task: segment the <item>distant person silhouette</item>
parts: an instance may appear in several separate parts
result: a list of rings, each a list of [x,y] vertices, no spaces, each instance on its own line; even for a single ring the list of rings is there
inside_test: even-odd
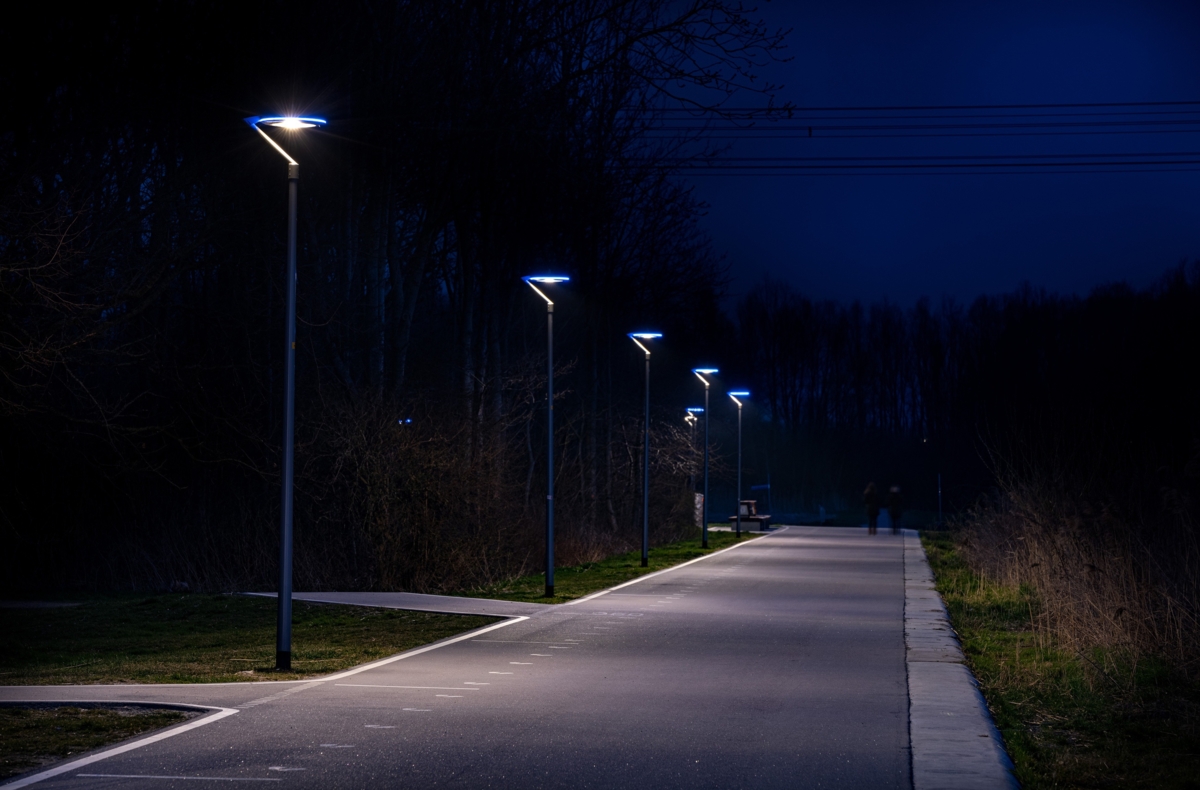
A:
[[[891,521],[893,535],[899,534],[901,518],[903,510],[903,503],[901,495],[901,488],[897,485],[893,485],[890,489],[887,498],[887,507]]]
[[[880,498],[874,482],[869,482],[864,492],[863,500],[868,520],[868,528],[869,535],[876,535],[878,518],[880,511]]]

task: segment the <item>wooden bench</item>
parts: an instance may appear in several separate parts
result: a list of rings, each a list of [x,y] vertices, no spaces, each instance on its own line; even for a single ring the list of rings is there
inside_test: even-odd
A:
[[[771,516],[768,514],[758,514],[756,507],[757,500],[741,500],[739,504],[739,509],[741,513],[740,519],[743,526],[748,529],[752,528],[758,530],[765,531],[770,528],[770,520]],[[729,521],[732,527],[738,523],[738,515],[729,516]],[[752,523],[755,527],[749,527]]]

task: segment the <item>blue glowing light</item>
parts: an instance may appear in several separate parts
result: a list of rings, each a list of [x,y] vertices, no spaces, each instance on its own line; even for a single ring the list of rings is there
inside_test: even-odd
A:
[[[406,418],[404,419],[399,419],[397,424],[404,425],[413,423],[411,418]]]
[[[533,282],[549,284],[568,282],[571,277],[564,275],[532,275],[521,278],[527,282]]]
[[[633,332],[627,334],[631,338],[647,340],[661,338],[663,333],[651,332]]]
[[[739,390],[741,391],[732,391],[728,393],[729,396],[734,397],[750,397],[750,391]]]
[[[704,409],[701,407],[688,407],[687,410],[690,413],[704,413]]]
[[[715,374],[720,371],[716,368],[695,368],[692,373],[699,374]]]

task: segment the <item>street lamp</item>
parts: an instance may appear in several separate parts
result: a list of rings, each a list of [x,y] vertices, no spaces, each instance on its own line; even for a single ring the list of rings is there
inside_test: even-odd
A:
[[[744,391],[732,391],[727,394],[737,404],[738,422],[738,434],[737,493],[736,528],[737,535],[740,539],[742,480],[742,410],[743,404],[738,398],[749,398],[750,392]]]
[[[697,368],[692,371],[702,382],[705,388],[704,425],[704,454],[702,520],[702,548],[708,548],[708,487],[709,445],[708,436],[709,420],[708,416],[710,383],[704,376],[720,372],[715,368]]]
[[[641,342],[661,338],[663,334],[652,332],[635,332],[627,335],[645,354],[645,401],[643,471],[643,526],[641,567],[648,567],[648,523],[649,501],[649,435],[650,401],[649,395],[650,379],[650,365],[651,351]]]
[[[243,119],[288,161],[288,206],[286,334],[285,357],[286,363],[284,447],[282,477],[280,580],[278,600],[276,670],[291,670],[293,501],[294,407],[295,361],[296,273],[296,239],[299,163],[262,130],[263,125],[293,131],[326,125],[326,119],[314,117],[288,116],[254,116]]]
[[[569,281],[570,277],[558,275],[536,275],[522,278],[535,292],[545,300],[547,307],[547,336],[548,362],[547,401],[547,465],[548,469],[546,522],[545,597],[549,598],[554,596],[554,531],[553,526],[554,506],[553,497],[554,487],[553,378],[553,302],[535,283],[550,285]]]

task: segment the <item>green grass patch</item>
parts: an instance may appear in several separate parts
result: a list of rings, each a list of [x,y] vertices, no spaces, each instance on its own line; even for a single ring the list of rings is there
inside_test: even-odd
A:
[[[1162,665],[1143,661],[1137,667],[1100,653],[1080,654],[1062,649],[1050,635],[1032,628],[1039,603],[1035,589],[994,584],[972,572],[957,552],[950,532],[924,533],[921,538],[935,575],[937,588],[947,606],[954,627],[1015,764],[1017,777],[1025,788],[1200,788],[1200,688]]]
[[[560,603],[577,599],[652,572],[665,569],[762,535],[743,532],[740,539],[732,532],[709,531],[709,549],[702,549],[700,538],[666,544],[651,548],[648,553],[648,568],[641,567],[641,549],[595,562],[555,569],[555,597],[545,598],[545,576],[541,573],[522,577],[488,586],[458,593],[465,596],[539,603]]]
[[[131,706],[91,707],[63,707],[0,707],[0,780],[149,731],[175,724],[197,715],[175,710],[154,709]]]
[[[276,600],[236,595],[160,594],[152,595],[109,595],[84,598],[80,606],[36,609],[0,608],[0,685],[130,683],[182,683],[301,679],[345,669],[494,622],[495,618],[435,614],[372,608],[294,602],[292,672],[274,672]]]

